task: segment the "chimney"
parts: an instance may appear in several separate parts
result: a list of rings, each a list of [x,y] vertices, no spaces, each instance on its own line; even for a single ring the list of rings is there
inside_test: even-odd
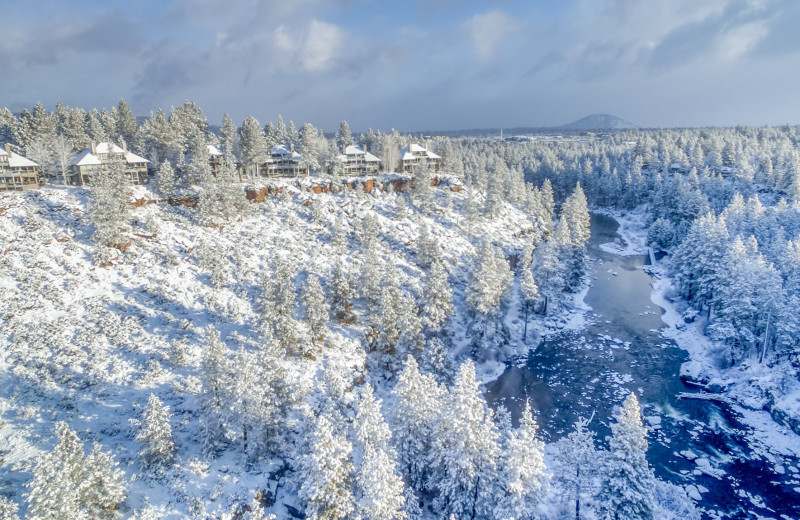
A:
[[[366,144],[362,144],[362,148],[364,152],[364,153],[366,157],[367,151],[367,146]]]
[[[290,152],[293,153],[294,151],[294,144],[292,143],[290,143]]]
[[[127,145],[125,141],[123,139],[122,142],[122,146],[123,152],[127,154],[128,150],[127,149]]]
[[[96,155],[97,153],[96,144],[93,140],[92,142],[91,145],[91,150],[93,155]]]
[[[11,145],[8,143],[6,143],[5,146],[5,150],[7,154],[9,159],[12,157],[13,153],[11,149]]]

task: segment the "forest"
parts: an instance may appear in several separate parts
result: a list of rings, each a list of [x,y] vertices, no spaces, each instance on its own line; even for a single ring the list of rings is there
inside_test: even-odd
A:
[[[647,458],[648,436],[637,391],[630,387],[610,418],[581,417],[567,436],[545,438],[530,404],[519,417],[484,400],[483,385],[497,367],[527,356],[545,334],[563,326],[592,275],[586,256],[591,210],[642,216],[647,245],[657,252],[674,289],[670,297],[687,324],[697,324],[714,349],[708,353],[716,369],[800,435],[800,315],[800,127],[627,130],[555,140],[503,141],[496,138],[419,136],[371,130],[354,136],[346,122],[328,136],[310,124],[261,123],[249,116],[237,127],[227,114],[213,132],[202,110],[191,101],[137,121],[123,99],[115,108],[89,111],[60,105],[51,113],[40,104],[17,115],[0,110],[0,143],[11,143],[41,166],[43,189],[0,194],[0,440],[0,519],[165,518],[263,519],[268,518],[355,519],[701,518],[701,512],[682,486],[657,478]],[[149,184],[130,186],[120,164],[108,163],[87,187],[67,186],[67,163],[93,142],[122,143],[154,165]],[[304,179],[260,179],[251,168],[273,145],[292,144],[312,173]],[[383,160],[385,173],[366,179],[331,174],[325,166],[347,145],[358,143]],[[440,172],[421,165],[409,176],[393,172],[400,148],[414,141],[442,156]],[[206,150],[211,143],[224,152],[223,168],[212,173]],[[599,439],[591,421],[608,423],[611,434]],[[260,190],[268,194],[258,203],[247,195]]]

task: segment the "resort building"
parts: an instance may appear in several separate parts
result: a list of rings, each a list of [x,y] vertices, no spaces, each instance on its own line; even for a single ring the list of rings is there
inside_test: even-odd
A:
[[[336,171],[345,176],[375,175],[381,172],[382,160],[367,151],[365,146],[350,145],[345,148],[343,154],[339,155],[333,160],[338,162],[329,166],[329,173],[333,174]]]
[[[82,186],[91,182],[92,177],[105,168],[111,161],[120,161],[124,166],[126,176],[131,184],[144,184],[148,182],[148,171],[151,162],[127,150],[127,146],[123,142],[123,148],[111,143],[104,142],[102,143],[92,143],[91,147],[78,154],[70,163],[69,184]]]
[[[426,164],[431,172],[438,172],[441,165],[442,157],[417,144],[412,144],[400,150],[400,171],[404,173],[413,173],[414,169],[420,164]]]
[[[41,186],[39,172],[39,166],[34,162],[13,151],[11,145],[5,144],[4,148],[0,148],[0,191],[19,191],[31,189],[36,189]]]

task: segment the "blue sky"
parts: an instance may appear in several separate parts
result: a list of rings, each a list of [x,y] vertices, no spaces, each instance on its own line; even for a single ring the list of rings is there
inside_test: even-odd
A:
[[[552,125],[566,123],[592,113],[611,113],[642,126],[685,126],[800,123],[800,30],[800,2],[793,0],[624,0],[498,1],[418,0],[180,0],[92,1],[32,0],[2,4],[4,38],[0,38],[0,104],[16,111],[40,101],[52,108],[59,99],[69,106],[111,107],[123,96],[138,116],[192,99],[202,107],[212,124],[228,111],[238,123],[249,114],[263,122],[282,117],[332,130],[345,118],[355,128],[422,130]]]

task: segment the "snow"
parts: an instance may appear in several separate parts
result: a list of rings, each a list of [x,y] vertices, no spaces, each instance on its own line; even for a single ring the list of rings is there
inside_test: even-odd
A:
[[[487,236],[508,247],[522,249],[529,218],[508,204],[496,220],[481,219],[472,225],[473,236],[467,235],[458,219],[465,192],[447,194],[451,206],[443,207],[446,185],[434,191],[442,209],[436,214],[393,219],[396,198],[406,194],[308,193],[306,180],[272,182],[286,191],[255,206],[256,217],[215,229],[196,224],[193,210],[157,203],[134,208],[131,229],[125,235],[132,245],[104,268],[92,262],[91,226],[86,213],[87,190],[46,188],[33,193],[0,193],[0,239],[6,252],[0,252],[0,290],[7,305],[0,309],[0,441],[8,451],[3,460],[18,469],[4,476],[20,505],[23,486],[30,478],[30,463],[53,443],[53,422],[65,419],[85,443],[97,441],[113,452],[130,486],[124,516],[136,509],[152,506],[160,518],[184,518],[191,504],[200,500],[207,513],[219,517],[237,500],[252,497],[256,489],[269,489],[268,471],[276,469],[279,461],[260,463],[255,473],[245,469],[238,449],[230,448],[216,459],[205,459],[198,441],[198,374],[205,326],[213,324],[228,343],[235,337],[252,348],[260,339],[253,329],[258,284],[272,255],[282,255],[300,269],[318,274],[326,282],[335,253],[330,241],[333,218],[341,218],[351,233],[367,213],[376,217],[380,235],[387,244],[386,259],[396,265],[400,285],[414,294],[420,290],[423,273],[414,263],[414,244],[421,221],[440,242],[451,280],[463,285],[478,237]],[[159,483],[148,478],[140,467],[129,419],[138,417],[151,392],[170,407],[178,460]],[[291,379],[297,391],[313,388],[317,367],[325,366],[348,380],[364,375],[365,355],[361,345],[366,328],[363,303],[357,302],[358,321],[352,326],[330,322],[325,353],[317,360],[298,359]],[[210,286],[208,272],[201,263],[203,249],[212,246],[224,251],[223,264],[228,283],[218,290]],[[287,514],[283,504],[300,506],[292,488],[283,485],[273,512],[282,518]],[[483,362],[477,369],[485,381],[505,369],[505,356]],[[378,378],[371,380],[385,408],[391,407],[390,384]],[[174,340],[186,341],[186,362],[175,365],[171,352]],[[307,202],[323,206],[324,222],[311,222]],[[158,199],[145,185],[132,189],[132,199]],[[38,208],[30,231],[23,230],[28,204]],[[356,274],[363,264],[359,254],[348,254],[347,261]],[[458,304],[455,320],[464,324],[464,304]],[[460,359],[469,352],[465,338]]]

